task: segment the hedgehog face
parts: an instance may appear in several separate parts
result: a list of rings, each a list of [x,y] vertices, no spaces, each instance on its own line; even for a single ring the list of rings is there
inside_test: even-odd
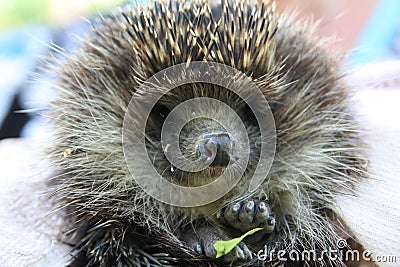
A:
[[[167,94],[154,106],[146,126],[147,150],[154,166],[163,177],[175,183],[185,186],[200,186],[211,182],[218,177],[226,170],[230,163],[235,171],[237,160],[246,156],[244,146],[249,145],[251,158],[249,158],[246,171],[251,171],[256,164],[257,158],[260,153],[260,131],[257,126],[257,122],[251,110],[241,98],[229,90],[218,86],[207,84],[195,84],[177,88]],[[203,168],[190,171],[184,170],[174,165],[165,155],[165,149],[169,145],[162,147],[161,135],[162,127],[179,119],[184,120],[185,124],[165,134],[179,140],[179,148],[185,161],[189,164],[203,165]],[[197,99],[205,100],[199,104],[191,104],[186,107],[181,108],[176,112],[170,112],[189,100]],[[240,118],[246,132],[248,140],[240,134],[238,122],[235,117]],[[232,111],[227,113],[218,104],[228,106]],[[205,108],[208,99],[216,100],[216,105],[212,102]],[[209,118],[209,114],[213,114],[213,118]],[[193,114],[197,117],[192,118]]]

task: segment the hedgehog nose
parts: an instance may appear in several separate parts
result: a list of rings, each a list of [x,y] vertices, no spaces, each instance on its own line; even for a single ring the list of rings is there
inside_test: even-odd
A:
[[[228,134],[224,133],[220,133],[216,134],[209,134],[203,135],[201,141],[199,142],[197,150],[199,158],[205,161],[206,164],[210,164],[210,166],[215,167],[224,167],[228,166],[229,162],[233,162],[237,160],[235,148],[235,143],[231,139]]]

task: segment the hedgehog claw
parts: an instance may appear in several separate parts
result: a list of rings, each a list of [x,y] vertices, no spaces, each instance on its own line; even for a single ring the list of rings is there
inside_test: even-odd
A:
[[[275,226],[275,219],[270,213],[270,209],[267,203],[261,200],[252,199],[248,199],[240,202],[235,202],[219,210],[217,214],[217,219],[230,226],[244,233],[252,229],[259,227],[265,228],[254,235],[246,238],[246,240],[250,240],[251,243],[260,241],[265,235],[270,233],[274,230]]]

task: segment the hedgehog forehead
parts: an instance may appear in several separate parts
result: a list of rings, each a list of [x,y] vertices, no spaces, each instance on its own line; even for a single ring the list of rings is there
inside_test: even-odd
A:
[[[205,135],[210,134],[227,132],[227,131],[222,124],[217,121],[207,118],[198,118],[187,122],[182,129],[182,130],[180,134],[180,138],[185,141],[184,139],[190,139],[192,138],[197,139],[202,136]]]
[[[204,83],[194,83],[177,87],[163,95],[159,102],[171,109],[180,104],[188,100],[199,98],[211,98],[216,100],[221,101],[221,104],[226,104],[230,106],[238,111],[244,104],[245,106],[245,101],[236,94],[229,89],[216,85]]]

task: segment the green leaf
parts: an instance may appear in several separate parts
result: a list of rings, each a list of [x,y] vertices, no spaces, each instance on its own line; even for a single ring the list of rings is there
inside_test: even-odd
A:
[[[258,231],[262,230],[264,228],[255,228],[251,230],[250,230],[241,236],[240,237],[225,241],[219,241],[215,242],[213,246],[217,253],[216,258],[219,258],[227,254],[239,243],[246,237],[253,234]]]

